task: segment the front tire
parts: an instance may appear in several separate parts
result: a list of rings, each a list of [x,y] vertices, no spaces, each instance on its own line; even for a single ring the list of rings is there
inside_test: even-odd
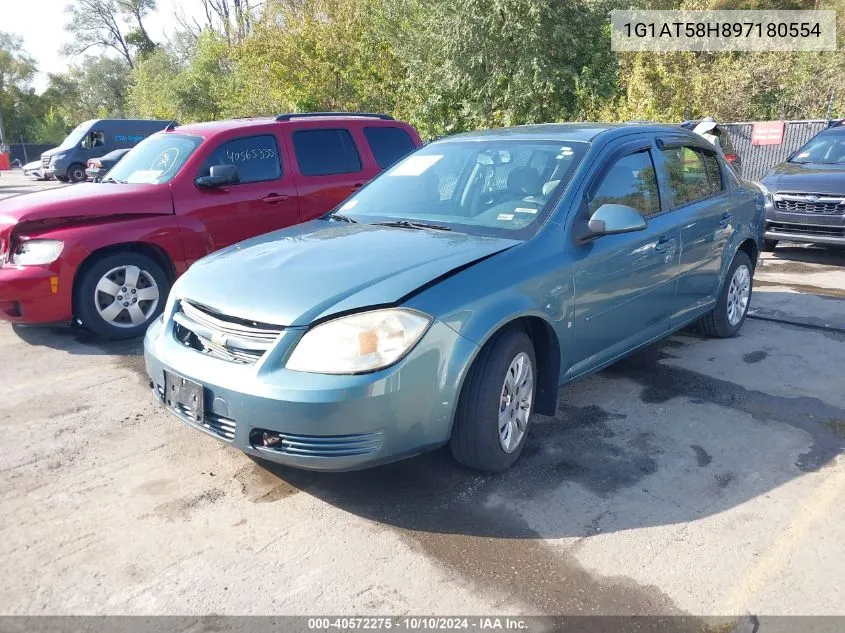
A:
[[[85,181],[87,177],[84,166],[80,164],[73,164],[68,168],[67,172],[67,176],[68,180],[72,183],[77,183]]]
[[[102,339],[125,339],[143,335],[148,326],[163,310],[170,287],[170,280],[158,263],[144,254],[128,251],[124,251],[104,256],[96,260],[83,274],[77,283],[74,296],[75,314],[84,326]]]
[[[749,256],[743,251],[738,251],[734,257],[714,309],[702,318],[699,323],[702,329],[707,335],[720,338],[730,338],[736,336],[744,323],[750,304],[753,282],[753,267]]]
[[[450,443],[452,453],[456,460],[467,467],[488,472],[502,472],[514,464],[523,450],[534,403],[536,364],[532,341],[522,329],[513,328],[496,335],[482,350],[471,368],[460,397]]]

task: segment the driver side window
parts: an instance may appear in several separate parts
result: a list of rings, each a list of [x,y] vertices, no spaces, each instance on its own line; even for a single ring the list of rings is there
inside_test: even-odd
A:
[[[217,165],[233,165],[237,167],[241,184],[276,180],[282,177],[282,165],[276,140],[273,135],[259,135],[225,142],[212,152],[199,171],[198,176],[210,176],[210,167]]]
[[[602,204],[619,204],[635,208],[645,219],[661,213],[655,169],[649,151],[645,150],[618,158],[605,173],[602,180],[589,202],[588,208],[591,216]]]

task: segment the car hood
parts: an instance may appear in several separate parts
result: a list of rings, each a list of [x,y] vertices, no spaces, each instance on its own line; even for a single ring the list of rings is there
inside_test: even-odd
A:
[[[318,220],[242,242],[200,260],[178,281],[174,296],[194,301],[218,313],[284,326],[304,326],[330,315],[368,307],[395,304],[422,286],[452,272],[518,244],[518,240],[470,236],[466,234],[358,224],[343,224]]]
[[[814,163],[794,163],[786,162],[776,166],[767,173],[762,182],[770,191],[818,193],[839,194],[845,194],[845,165],[829,165]]]
[[[81,183],[11,197],[0,201],[0,223],[9,224],[48,220],[71,220],[139,214],[173,214],[173,206],[169,188],[165,185],[90,183]]]

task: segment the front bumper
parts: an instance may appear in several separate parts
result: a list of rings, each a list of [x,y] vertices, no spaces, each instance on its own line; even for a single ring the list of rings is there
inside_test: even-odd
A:
[[[164,370],[203,385],[205,417],[200,423],[168,407],[169,411],[189,425],[256,457],[298,468],[339,471],[364,468],[414,455],[441,446],[448,441],[461,383],[478,347],[436,319],[415,348],[400,362],[381,371],[358,375],[323,375],[285,370],[284,360],[306,330],[294,327],[284,331],[275,346],[253,365],[241,365],[214,358],[180,344],[173,336],[171,320],[156,320],[145,336],[145,363],[155,398],[164,403]],[[257,441],[264,431],[280,435],[281,441],[270,448]]]
[[[766,212],[766,220],[765,239],[770,240],[779,240],[801,242],[845,245],[845,214],[811,213],[797,213],[770,208]]]
[[[0,319],[16,323],[53,323],[72,320],[72,311],[70,291],[62,281],[59,273],[52,266],[0,266]]]

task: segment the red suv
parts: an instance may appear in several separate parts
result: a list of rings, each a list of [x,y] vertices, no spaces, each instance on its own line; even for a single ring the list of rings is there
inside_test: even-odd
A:
[[[257,235],[313,219],[326,213],[389,165],[422,144],[414,127],[380,114],[310,113],[281,115],[272,119],[253,119],[170,126],[140,143],[109,172],[102,182],[58,188],[10,198],[0,202],[0,318],[19,323],[79,322],[103,338],[126,338],[139,335],[162,310],[172,282],[195,261],[213,251]]]

